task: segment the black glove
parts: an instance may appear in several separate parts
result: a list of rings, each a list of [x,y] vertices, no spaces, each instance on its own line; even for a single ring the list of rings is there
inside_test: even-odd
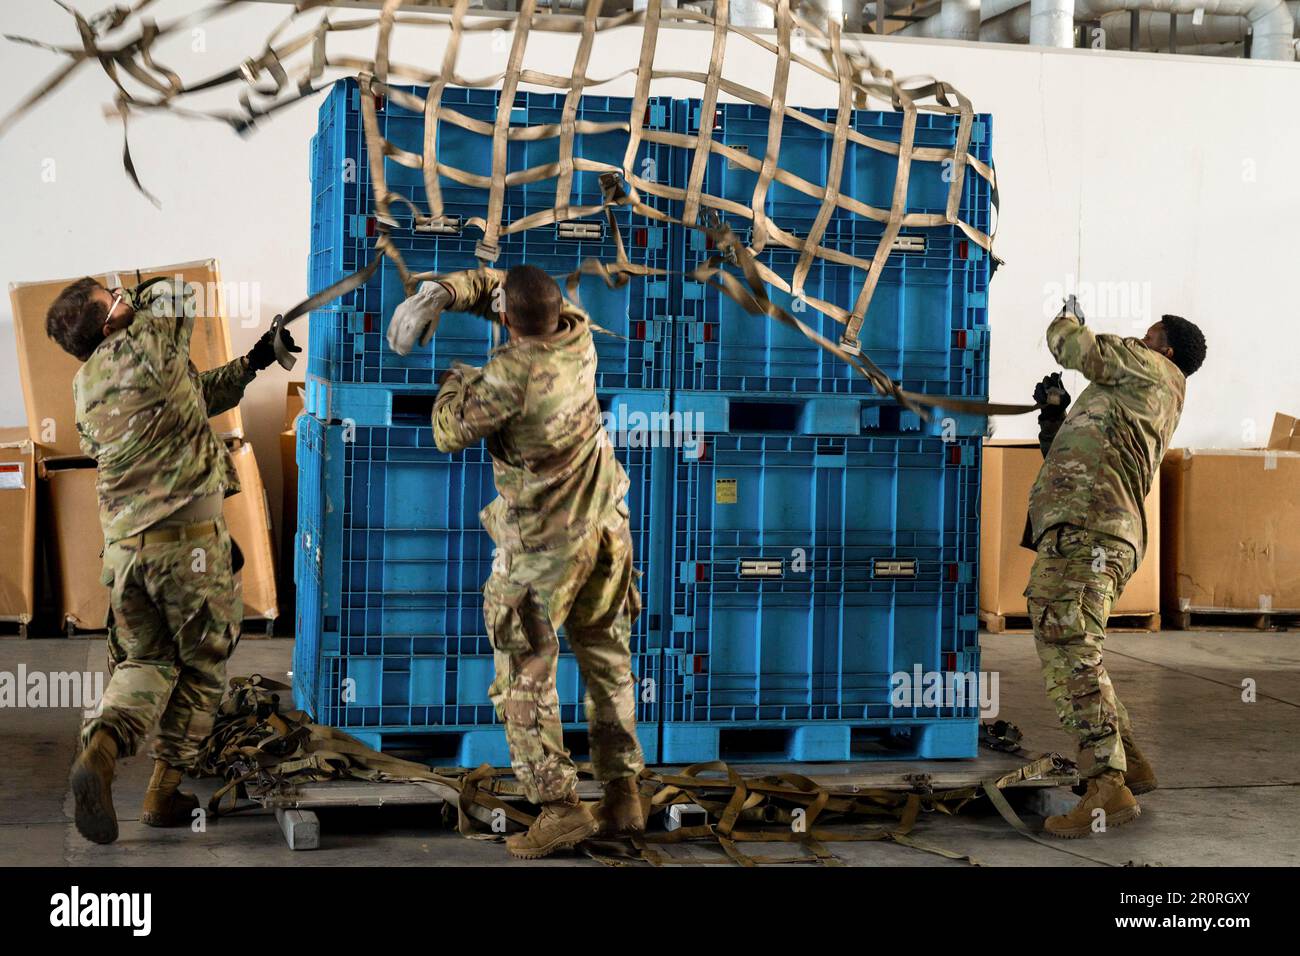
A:
[[[1034,402],[1041,406],[1040,415],[1040,422],[1046,419],[1060,420],[1064,418],[1071,397],[1064,386],[1060,371],[1044,377],[1042,381],[1036,386],[1033,395]]]
[[[268,330],[255,344],[246,357],[252,370],[259,372],[269,367],[277,361],[275,351],[273,330]],[[282,340],[287,350],[291,353],[301,353],[302,349],[296,346],[288,328],[281,329]]]
[[[1035,403],[1041,406],[1038,418],[1040,428],[1039,441],[1041,454],[1046,455],[1064,419],[1071,397],[1064,387],[1060,371],[1045,377],[1035,388],[1033,395]]]

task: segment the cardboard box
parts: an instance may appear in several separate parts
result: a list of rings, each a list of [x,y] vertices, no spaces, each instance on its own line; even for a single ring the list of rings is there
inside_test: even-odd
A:
[[[1278,412],[1275,416],[1267,448],[1273,450],[1279,450],[1300,451],[1300,419]]]
[[[1043,461],[1037,441],[996,440],[985,443],[983,450],[980,575],[980,610],[1005,617],[1027,617],[1027,601],[1023,595],[1035,554],[1020,546],[1027,514],[1029,494]],[[1112,610],[1112,615],[1148,615],[1160,611],[1160,480],[1155,480],[1145,503],[1148,528],[1147,552]]]
[[[240,493],[225,499],[224,513],[229,531],[243,552],[245,564],[240,574],[245,620],[260,618],[272,621],[279,615],[275,573],[275,562],[271,539],[271,523],[265,488],[262,482],[252,445],[241,443],[230,449],[241,488]]]
[[[282,483],[282,524],[285,535],[293,536],[296,532],[297,475],[295,422],[298,416],[303,414],[305,383],[298,382],[288,384],[283,429],[279,436]]]
[[[64,351],[45,334],[46,312],[63,288],[80,277],[10,285],[22,389],[27,409],[28,435],[53,456],[81,455],[71,383],[82,363]],[[201,285],[203,293],[200,311],[191,340],[191,357],[197,368],[204,371],[231,361],[231,344],[225,319],[219,268],[214,260],[141,269],[141,278],[181,275],[186,281]],[[244,436],[238,407],[212,419],[212,425],[219,435]],[[120,271],[122,282],[135,284],[135,268]],[[94,277],[107,284],[109,275],[100,273]]]
[[[46,461],[43,470],[48,483],[52,534],[50,538],[54,546],[54,575],[58,597],[59,621],[65,625],[81,630],[101,630],[106,628],[109,608],[109,589],[101,583],[103,538],[96,488],[97,470],[92,466],[58,467],[62,463]]]
[[[31,621],[36,609],[36,552],[37,448],[29,438],[26,427],[0,429],[0,541],[6,542],[7,560],[0,562],[0,619],[15,621],[24,626]]]
[[[1300,612],[1300,452],[1265,450],[1175,449],[1166,457],[1161,472],[1164,500],[1163,519],[1165,559],[1164,590],[1168,612],[1229,611]]]
[[[106,627],[110,591],[101,583],[103,536],[99,519],[95,466],[83,459],[44,460],[42,469],[50,490],[51,538],[55,546],[55,578],[59,595],[60,620],[78,629],[100,630]],[[230,534],[239,544],[246,563],[240,573],[245,620],[261,618],[272,622],[278,615],[274,554],[271,541],[271,526],[266,494],[251,444],[241,443],[230,449],[242,492],[225,499],[223,510]]]
[[[295,424],[298,416],[304,412],[305,382],[290,382],[287,389],[284,426],[279,438],[282,490],[281,524],[279,537],[280,581],[286,584],[285,591],[292,596],[294,542],[296,537],[297,523],[298,472],[296,458],[296,435]]]

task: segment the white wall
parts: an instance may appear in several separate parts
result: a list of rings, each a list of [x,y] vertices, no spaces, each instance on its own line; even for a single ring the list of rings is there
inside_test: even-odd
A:
[[[1060,302],[1054,291],[1078,276],[1102,294],[1089,313],[1092,326],[1127,334],[1170,311],[1191,317],[1206,330],[1211,356],[1191,385],[1176,444],[1234,446],[1263,443],[1275,409],[1300,412],[1294,273],[1300,264],[1300,130],[1293,107],[1300,99],[1300,65],[1235,60],[894,39],[871,42],[867,48],[898,75],[934,74],[952,83],[994,118],[994,150],[1003,201],[996,250],[1007,261],[991,285],[992,393],[998,400],[1027,401],[1034,382],[1055,366],[1043,343],[1043,327]],[[122,173],[120,128],[101,119],[101,106],[112,98],[102,73],[90,67],[0,140],[0,283],[79,275],[112,267],[217,257],[227,281],[257,283],[261,312],[231,329],[237,351],[247,350],[271,316],[304,296],[308,232],[308,142],[315,124],[315,103],[297,105],[244,141],[220,125],[153,116],[132,121],[136,167],[164,205],[159,212],[135,192]],[[206,29],[206,52],[193,53],[188,33],[162,46],[159,58],[192,79],[216,73],[256,51],[288,8],[264,4],[230,15]],[[252,385],[243,412],[275,504],[279,485],[276,444],[288,375],[275,368]],[[50,53],[6,44],[0,62],[0,113],[57,64]],[[52,4],[0,7],[0,31],[73,42],[71,20]],[[0,426],[24,421],[8,297],[0,301]],[[711,37],[707,30],[682,29],[661,45],[655,67],[704,71]],[[601,38],[588,75],[612,76],[636,63],[640,30]],[[568,75],[573,37],[533,34],[526,65]],[[394,46],[395,62],[441,64],[443,33],[409,30]],[[486,34],[466,41],[461,60],[464,73],[475,77],[500,70],[506,52]],[[770,58],[734,46],[726,76],[753,87],[770,85]],[[788,102],[811,106],[835,104],[830,83],[796,75]],[[1031,416],[997,422],[1000,437],[1028,436],[1036,430]],[[361,55],[373,49],[373,31],[332,38]],[[664,94],[699,95],[696,84],[666,80]],[[593,92],[627,96],[634,80],[629,76]],[[164,0],[158,19],[201,5]],[[55,161],[55,182],[43,182],[44,163]]]

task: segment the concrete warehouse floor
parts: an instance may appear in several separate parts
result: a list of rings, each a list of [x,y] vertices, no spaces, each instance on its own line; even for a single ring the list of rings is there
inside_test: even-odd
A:
[[[1144,816],[1126,827],[1083,841],[1062,841],[1062,845],[1115,863],[1212,866],[1235,865],[1300,865],[1300,840],[1294,839],[1294,822],[1300,807],[1300,633],[1192,632],[1111,635],[1106,660],[1120,693],[1138,723],[1140,740],[1159,773],[1162,789],[1142,798]],[[151,830],[138,823],[139,804],[151,766],[144,754],[121,762],[114,793],[122,830],[118,843],[102,848],[86,841],[74,830],[66,775],[75,752],[79,710],[22,709],[4,712],[0,728],[0,865],[304,865],[600,865],[580,855],[562,855],[534,864],[512,861],[498,843],[468,840],[439,825],[427,809],[338,810],[322,817],[322,849],[295,853],[286,848],[273,817],[261,811],[216,821],[204,832]],[[1069,746],[1044,695],[1031,636],[985,634],[983,668],[1000,673],[1001,714],[1022,728],[1029,751],[1066,750]],[[970,854],[987,865],[1096,865],[1024,839],[990,810],[951,818],[923,817],[914,835],[928,843]],[[105,656],[103,638],[18,640],[0,639],[0,670],[101,670]],[[888,843],[830,843],[834,854],[854,865],[955,866],[965,865]],[[291,661],[291,641],[246,639],[231,660],[230,674],[284,675]],[[1243,703],[1241,684],[1246,677],[1256,681],[1258,702]],[[204,800],[216,787],[213,780],[193,784]],[[926,769],[962,767],[961,761],[917,765]],[[717,849],[700,846],[690,852],[713,856]]]

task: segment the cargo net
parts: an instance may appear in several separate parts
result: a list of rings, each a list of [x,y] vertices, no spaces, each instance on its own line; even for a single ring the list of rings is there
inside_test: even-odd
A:
[[[485,209],[464,221],[482,232],[475,254],[487,264],[497,259],[501,239],[534,227],[605,215],[614,241],[614,256],[585,259],[567,281],[574,298],[581,274],[596,274],[611,286],[668,271],[630,261],[613,211],[623,207],[644,218],[704,231],[715,253],[685,277],[716,288],[745,310],[792,326],[923,419],[934,406],[978,414],[1014,414],[1034,408],[904,391],[859,348],[859,334],[876,288],[902,229],[953,226],[991,255],[991,237],[959,216],[967,176],[979,176],[995,191],[994,171],[969,151],[974,115],[970,101],[948,84],[931,78],[897,80],[831,19],[810,20],[793,11],[790,0],[760,0],[774,11],[775,37],[729,23],[728,0],[714,0],[712,15],[648,0],[646,8],[602,19],[602,0],[588,0],[582,17],[539,12],[536,0],[522,0],[514,21],[470,16],[468,0],[438,9],[403,10],[403,0],[386,0],[378,16],[332,21],[328,11],[310,30],[285,38],[308,10],[331,6],[327,0],[303,0],[269,38],[261,53],[222,73],[191,84],[153,57],[157,40],[238,6],[243,0],[225,0],[163,26],[145,16],[156,0],[142,0],[89,18],[72,9],[82,45],[67,48],[11,36],[66,56],[69,61],[0,122],[0,132],[85,63],[98,62],[117,89],[115,111],[125,127],[132,112],[155,110],[224,121],[243,133],[287,106],[317,92],[341,73],[357,77],[377,227],[375,257],[367,267],[292,310],[295,318],[365,282],[385,257],[392,261],[408,293],[433,273],[411,272],[391,238],[400,227],[393,206],[408,206],[413,230],[443,219],[443,179],[489,192]],[[699,84],[701,117],[714,117],[721,95],[770,111],[765,153],[758,157],[718,141],[707,119],[692,133],[646,127],[646,105],[665,80]],[[512,104],[521,86],[566,93],[560,123],[517,126],[508,107],[499,109],[492,124],[466,115],[443,100],[447,88],[500,88],[500,104]],[[896,168],[890,207],[871,206],[839,190],[849,143],[892,157]],[[711,51],[706,71],[668,69],[658,62],[662,27],[673,22],[711,27]],[[491,174],[486,176],[441,162],[438,155],[439,121],[482,136],[491,149]],[[640,29],[640,54],[636,65],[605,78],[587,76],[598,35],[621,29]],[[448,36],[437,70],[396,63],[389,54],[396,31],[434,27]],[[581,97],[630,74],[636,78],[627,119],[608,124],[578,119]],[[832,123],[786,104],[791,73],[797,68],[836,85],[838,99]],[[579,34],[571,74],[562,75],[526,67],[525,57],[532,34]],[[384,139],[377,113],[379,96],[425,117],[423,149],[415,153]],[[825,169],[813,171],[783,167],[780,142],[795,127],[808,127],[831,139]],[[942,213],[907,210],[909,177],[915,162],[943,164],[948,200]],[[467,77],[462,45],[467,37],[486,31],[509,36],[505,71]],[[803,285],[817,262],[849,265],[865,276],[855,290],[836,303],[807,295]],[[635,162],[643,141],[689,152],[685,187],[642,175]],[[831,218],[845,214],[880,224],[871,258],[823,244]],[[817,202],[816,216],[800,233],[765,214],[767,195],[776,182]],[[758,175],[748,204],[703,190],[711,155]],[[506,188],[547,179],[556,180],[553,209],[507,219]],[[621,166],[586,157],[574,150],[578,135],[625,130],[629,140]],[[766,284],[835,319],[844,328],[835,342],[770,300]],[[897,142],[868,136],[853,126],[852,113],[875,105],[902,113]],[[729,78],[725,63],[759,54],[774,59],[771,89],[756,90]],[[510,142],[558,138],[558,158],[546,165],[507,169]],[[958,117],[952,148],[917,145],[918,116],[927,112]],[[331,51],[330,35],[374,28],[378,34],[373,60]],[[425,207],[388,187],[386,160],[422,173]],[[205,113],[184,107],[187,97],[224,87],[238,89],[238,110]],[[598,173],[602,194],[600,204],[574,205],[575,173]],[[764,251],[784,248],[795,263],[782,275],[758,258]],[[143,192],[126,140],[123,157],[127,174]],[[425,85],[426,91],[398,88],[396,81]],[[742,237],[728,223],[749,223]],[[819,172],[825,186],[806,178]]]

